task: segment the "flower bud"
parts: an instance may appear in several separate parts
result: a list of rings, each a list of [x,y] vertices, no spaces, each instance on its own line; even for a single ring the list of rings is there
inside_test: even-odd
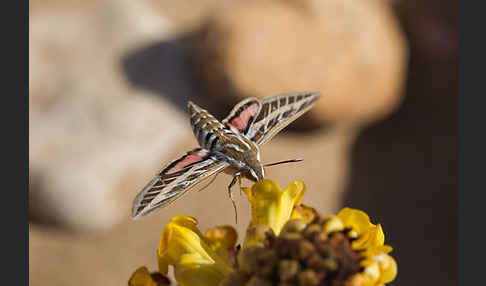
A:
[[[298,276],[299,286],[314,286],[319,285],[320,282],[323,277],[319,277],[324,275],[318,275],[315,271],[309,269],[302,271]]]
[[[291,260],[285,259],[280,261],[278,271],[280,281],[287,281],[293,279],[298,273],[300,269],[300,266],[298,261],[294,260]]]
[[[272,282],[269,280],[267,280],[257,276],[253,276],[246,285],[247,286],[272,286]]]
[[[305,228],[307,224],[306,224],[304,220],[298,219],[291,219],[285,224],[281,232],[281,234],[288,233],[295,233],[299,232]]]
[[[249,279],[249,277],[245,274],[241,272],[232,272],[221,282],[220,286],[245,286],[247,283]]]

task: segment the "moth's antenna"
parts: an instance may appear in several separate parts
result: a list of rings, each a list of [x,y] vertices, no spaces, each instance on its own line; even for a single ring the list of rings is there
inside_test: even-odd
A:
[[[305,160],[302,158],[298,158],[296,159],[288,160],[276,162],[275,163],[271,163],[263,165],[265,167],[277,165],[287,163],[299,162]]]

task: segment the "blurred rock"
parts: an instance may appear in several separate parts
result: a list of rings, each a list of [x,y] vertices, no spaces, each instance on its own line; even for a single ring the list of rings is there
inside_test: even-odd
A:
[[[86,85],[102,88],[108,82],[112,82],[116,85],[126,85],[119,70],[119,59],[126,51],[145,45],[154,40],[167,37],[171,32],[171,26],[167,20],[160,16],[160,12],[153,12],[145,2],[125,0],[120,1],[112,0],[105,0],[81,8],[77,6],[52,9],[37,9],[29,15],[29,86],[30,120],[38,113],[45,111],[56,102],[58,97],[70,96],[71,91]]]
[[[30,159],[32,212],[39,220],[59,224],[81,230],[100,230],[108,228],[123,216],[129,217],[131,200],[136,193],[157,170],[166,161],[170,151],[181,139],[191,134],[186,118],[172,110],[171,106],[163,103],[157,98],[146,95],[115,97],[105,97],[101,94],[86,93],[74,96],[72,100],[60,103],[52,110],[31,124],[30,143]]]
[[[176,29],[179,31],[191,30],[200,25],[201,20],[206,16],[208,12],[212,10],[214,6],[219,4],[222,0],[201,0],[197,1],[189,0],[182,0],[178,1],[168,0],[138,0],[136,1],[130,1],[136,5],[140,5],[140,2],[149,7],[154,13],[158,13],[165,18],[168,17],[171,21],[177,23]],[[91,7],[98,5],[99,0],[29,0],[29,12],[37,12],[38,10],[64,8],[75,9]]]
[[[85,8],[92,5],[97,1],[94,0],[29,0],[29,12],[36,12],[40,9],[66,8]]]
[[[120,1],[108,0],[78,8],[39,9],[30,14],[30,65],[29,84],[30,150],[29,154],[31,215],[36,220],[78,230],[98,231],[107,230],[121,218],[130,216],[131,200],[136,193],[166,160],[175,144],[191,134],[186,118],[165,101],[147,92],[136,92],[124,79],[120,67],[120,59],[124,53],[155,40],[167,37],[171,31],[167,20],[160,16],[160,11],[156,14],[143,2],[126,0]]]
[[[384,1],[318,0],[288,1],[284,0],[262,1],[248,1],[234,0],[223,3],[209,18],[205,30],[194,40],[195,58],[202,81],[213,95],[224,97],[231,95],[266,97],[283,92],[320,90],[325,96],[309,114],[320,123],[366,123],[383,117],[391,112],[400,102],[407,56],[406,42],[388,3]]]

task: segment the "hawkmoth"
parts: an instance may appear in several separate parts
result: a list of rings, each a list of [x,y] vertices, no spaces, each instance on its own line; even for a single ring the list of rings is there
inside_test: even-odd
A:
[[[232,175],[233,179],[228,187],[228,191],[231,199],[231,187],[239,180],[241,185],[241,177],[256,182],[264,177],[264,166],[260,160],[260,147],[274,137],[278,132],[311,108],[322,95],[318,92],[295,93],[283,94],[263,99],[250,97],[238,103],[224,120],[219,121],[206,110],[189,101],[188,106],[192,130],[200,146],[186,153],[164,166],[156,175],[138,194],[133,201],[132,218],[136,219],[145,215],[156,209],[170,204],[198,183],[209,177],[222,172]]]

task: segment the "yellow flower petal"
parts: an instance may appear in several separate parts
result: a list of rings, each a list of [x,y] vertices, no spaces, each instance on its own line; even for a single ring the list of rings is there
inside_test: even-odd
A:
[[[267,231],[272,231],[270,227],[266,225],[260,224],[256,225],[250,225],[247,229],[243,246],[245,248],[250,246],[259,245],[263,247],[263,241],[265,240]]]
[[[159,269],[162,274],[167,275],[169,265],[174,265],[176,273],[187,273],[193,269],[203,268],[220,273],[219,277],[223,277],[232,271],[228,257],[224,257],[221,253],[216,251],[205,238],[197,227],[197,219],[186,216],[176,216],[166,225],[163,231],[158,250]]]
[[[371,260],[367,260],[362,262],[362,263],[365,267],[363,274],[364,274],[364,281],[365,281],[364,285],[369,286],[367,285],[374,286],[379,282],[380,278],[380,270],[379,265],[375,262]]]
[[[238,238],[237,231],[232,227],[228,225],[224,225],[226,226],[221,226],[212,228],[207,231],[204,236],[205,241],[206,241],[213,251],[215,251],[219,256],[224,258],[227,264],[231,264],[231,261],[229,259],[231,251],[235,251],[235,246]]]
[[[215,268],[214,265],[197,253],[193,253],[191,254],[186,254],[181,256],[179,261],[175,267],[175,276],[176,280],[180,286],[195,286],[199,285],[203,286],[210,285],[218,285],[224,278],[227,274],[224,273]]]
[[[358,280],[365,286],[376,286],[383,285],[394,280],[397,274],[397,266],[395,260],[386,253],[392,252],[392,246],[384,245],[385,237],[383,230],[380,224],[376,225],[372,224],[367,214],[359,210],[348,208],[344,208],[339,212],[337,216],[343,223],[345,228],[352,228],[351,237],[355,233],[357,240],[352,243],[352,248],[362,250],[361,254],[364,259],[361,264],[364,268],[363,272],[359,274]]]
[[[393,249],[391,246],[387,245],[383,245],[377,247],[366,249],[361,253],[362,257],[372,257],[381,254],[386,254],[390,253]]]
[[[305,192],[305,186],[303,182],[297,180],[289,184],[283,192],[279,185],[272,181],[267,179],[263,179],[254,184],[251,188],[243,188],[243,190],[247,195],[252,208],[252,219],[249,226],[253,226],[261,224],[268,226],[278,235],[284,224],[288,221],[291,216],[294,206],[300,203]]]
[[[219,248],[230,249],[234,248],[238,237],[236,230],[232,227],[228,225],[212,228],[205,232],[205,237],[206,241],[214,248]]]
[[[154,275],[150,274],[147,268],[148,267],[143,266],[143,267],[138,268],[132,275],[129,280],[128,285],[131,286],[159,286],[170,285],[170,282],[168,278],[164,277],[161,275]],[[155,278],[158,277],[158,279]]]
[[[384,244],[385,237],[381,225],[375,225],[371,223],[368,215],[364,211],[348,208],[343,208],[337,215],[339,219],[343,222],[345,228],[352,228],[350,235],[359,238],[351,244],[354,249],[370,249],[385,245]]]
[[[377,247],[376,249],[381,252],[386,254],[390,253],[393,249],[391,246],[387,245],[382,245],[384,246]]]
[[[301,181],[299,180],[295,180],[288,185],[284,191],[282,200],[283,200],[282,204],[286,204],[287,203],[288,208],[289,216],[295,204],[296,205],[301,204],[301,202],[306,190],[305,188],[305,184]]]
[[[381,285],[388,283],[394,280],[397,274],[397,265],[394,259],[390,256],[383,253],[364,259],[361,263],[361,265],[364,266],[364,270],[363,274],[366,282],[364,285],[368,285],[372,286]]]
[[[377,261],[381,273],[380,278],[380,282],[383,283],[388,283],[394,280],[397,274],[397,265],[395,260],[390,256],[386,254],[382,254],[374,257],[375,261]]]
[[[372,225],[365,231],[359,235],[359,239],[355,241],[351,244],[354,249],[365,249],[370,250],[384,245],[384,241],[385,239],[383,231],[380,224],[376,226]]]
[[[370,226],[373,226],[370,221],[369,217],[364,211],[349,208],[345,207],[337,215],[341,220],[346,228],[351,228],[355,230],[359,235],[367,231]]]
[[[380,223],[376,227],[372,227],[372,230],[371,230],[367,248],[368,247],[373,248],[381,246],[385,245],[384,244],[385,238],[383,230]]]
[[[317,211],[313,208],[309,206],[303,204],[299,204],[294,206],[290,219],[300,219],[304,221],[306,223],[310,223],[317,215]]]
[[[340,231],[344,229],[344,226],[341,220],[336,216],[332,215],[328,217],[328,221],[324,224],[323,229],[326,234],[328,234],[332,232]]]

